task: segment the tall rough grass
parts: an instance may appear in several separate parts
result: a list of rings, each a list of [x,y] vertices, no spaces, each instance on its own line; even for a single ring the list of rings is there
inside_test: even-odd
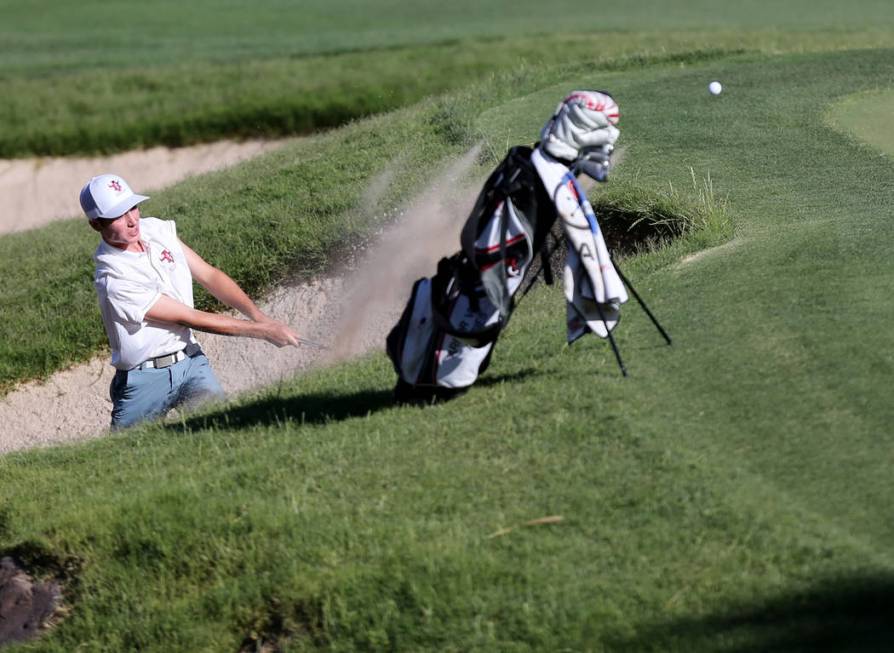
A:
[[[594,195],[591,201],[598,216],[606,239],[611,247],[625,253],[631,253],[655,250],[674,238],[701,231],[714,238],[727,237],[732,231],[732,222],[729,214],[727,198],[716,195],[710,174],[700,179],[690,166],[691,186],[683,190],[668,180],[666,188],[655,189],[641,183],[638,179],[624,180],[607,185],[605,191]]]

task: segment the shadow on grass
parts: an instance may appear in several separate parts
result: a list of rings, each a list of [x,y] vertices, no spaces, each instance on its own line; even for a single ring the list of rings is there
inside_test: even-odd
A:
[[[213,428],[237,428],[276,425],[288,422],[308,424],[322,424],[358,417],[365,417],[371,414],[395,406],[391,388],[384,390],[370,389],[348,394],[326,393],[314,393],[283,397],[266,397],[250,403],[217,411],[188,417],[183,422],[168,424],[165,429],[182,432]],[[472,388],[493,386],[506,382],[515,382],[537,374],[535,370],[527,368],[514,373],[482,377]]]
[[[287,422],[311,424],[319,424],[365,416],[393,406],[391,390],[365,390],[348,394],[314,393],[283,397],[270,396],[235,407],[226,408],[213,412],[191,416],[179,423],[167,425],[168,429],[176,431],[190,431],[211,428],[241,428],[259,425],[279,425]]]
[[[882,578],[864,577],[820,584],[811,591],[781,596],[761,604],[745,605],[699,619],[684,619],[642,627],[634,638],[611,641],[612,650],[662,651],[702,651],[732,653],[759,651],[785,653],[797,651],[871,653],[894,650],[894,575]]]

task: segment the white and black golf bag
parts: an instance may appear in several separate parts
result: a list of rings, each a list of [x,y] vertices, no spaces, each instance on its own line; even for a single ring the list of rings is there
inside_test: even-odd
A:
[[[531,160],[532,149],[515,146],[488,179],[462,231],[460,252],[439,261],[435,276],[416,280],[402,316],[386,338],[386,349],[398,376],[394,399],[399,402],[425,402],[453,397],[469,388],[487,367],[496,341],[514,310],[514,298],[536,252],[545,253],[546,237],[556,219],[556,211]],[[549,267],[544,259],[543,271],[548,275]]]

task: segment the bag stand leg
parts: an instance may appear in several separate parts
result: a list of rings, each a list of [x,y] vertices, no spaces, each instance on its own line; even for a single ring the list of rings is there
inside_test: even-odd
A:
[[[601,306],[598,302],[594,302],[597,308],[597,312],[599,313],[600,320],[604,323],[607,332],[607,336],[622,374],[625,377],[629,376],[627,370],[624,364],[618,347],[602,310]]]
[[[666,341],[669,346],[672,345],[672,339],[661,325],[632,285],[623,273],[617,263],[611,258],[612,263],[623,283],[626,285],[652,322],[657,329]]]
[[[672,344],[672,339],[661,325],[632,285],[613,258],[610,259],[622,281],[632,293],[642,308],[669,346]],[[611,332],[609,328],[600,304],[596,303],[597,310],[600,318],[606,326],[608,339],[612,348],[619,366],[624,377],[628,376],[626,368],[622,360],[619,350]]]
[[[601,307],[597,302],[596,305],[600,319],[606,327],[607,335],[609,342],[623,376],[627,377],[628,373],[622,359],[619,349],[610,329],[609,328],[605,317]],[[572,303],[568,304],[576,311],[579,318],[585,322],[586,322],[586,317],[582,315],[576,306]]]

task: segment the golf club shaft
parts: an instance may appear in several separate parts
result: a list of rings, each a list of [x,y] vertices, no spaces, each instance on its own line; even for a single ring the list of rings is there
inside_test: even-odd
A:
[[[322,344],[302,337],[298,337],[298,342],[303,345],[308,346],[319,349],[326,350],[329,348]]]

